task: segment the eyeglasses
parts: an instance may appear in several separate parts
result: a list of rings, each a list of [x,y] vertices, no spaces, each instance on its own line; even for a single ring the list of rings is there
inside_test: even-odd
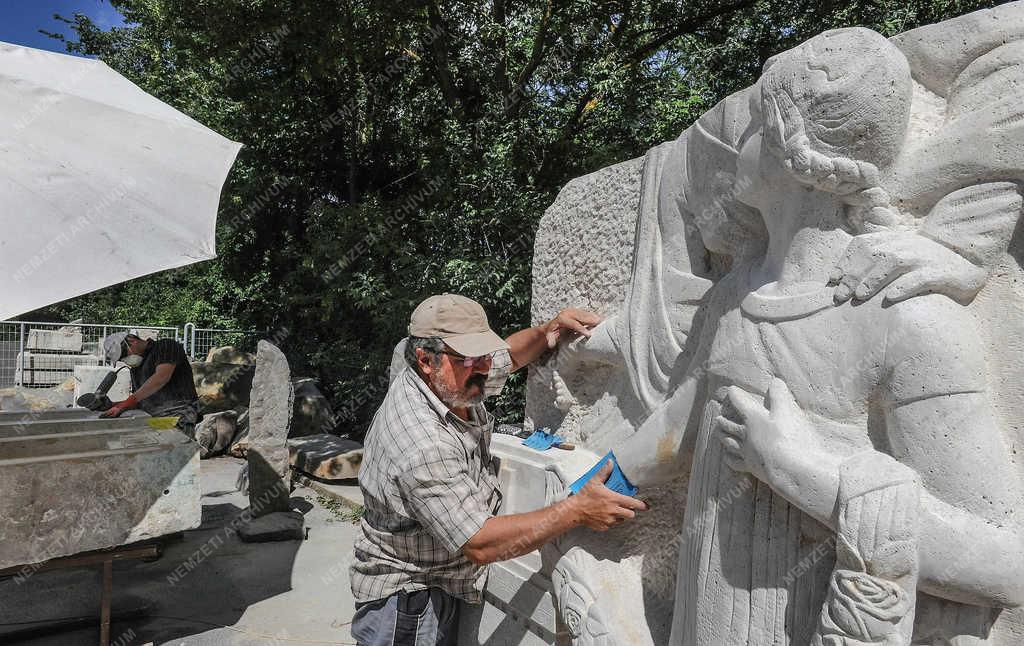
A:
[[[475,367],[491,360],[492,356],[493,355],[489,354],[473,357],[469,357],[459,354],[446,351],[442,351],[441,354],[445,354],[453,358],[453,362],[460,364],[464,367]]]

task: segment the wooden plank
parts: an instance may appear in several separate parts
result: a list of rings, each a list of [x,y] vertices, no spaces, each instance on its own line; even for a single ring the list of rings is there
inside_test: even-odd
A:
[[[16,566],[0,570],[0,576],[16,575],[25,572],[34,572],[65,568],[78,567],[100,564],[108,560],[115,561],[155,558],[159,556],[159,546],[155,544],[126,549],[115,549],[111,551],[92,552],[54,559],[38,563]]]

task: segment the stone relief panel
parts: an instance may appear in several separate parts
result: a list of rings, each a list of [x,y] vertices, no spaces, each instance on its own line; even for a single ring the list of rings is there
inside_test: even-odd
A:
[[[606,169],[570,184],[543,219],[535,251],[535,319],[549,315],[569,298],[608,317],[591,338],[563,349],[530,376],[528,414],[598,452],[613,448],[626,473],[652,500],[650,519],[602,538],[574,533],[559,543],[554,577],[562,620],[588,628],[574,632],[574,643],[664,643],[698,645],[1021,644],[1020,604],[1024,603],[1024,475],[1019,455],[1024,407],[1020,362],[1024,325],[1024,245],[1019,226],[1024,168],[1024,4],[1013,3],[887,38],[858,27],[826,32],[769,60],[757,85],[727,98],[675,140],[651,149],[644,159]],[[613,582],[637,592],[631,605],[603,602],[601,591]],[[626,634],[621,617],[643,615],[647,632]]]

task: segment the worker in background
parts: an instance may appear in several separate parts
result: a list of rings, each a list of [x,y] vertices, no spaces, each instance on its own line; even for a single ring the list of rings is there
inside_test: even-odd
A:
[[[121,361],[130,368],[132,394],[125,400],[114,403],[101,417],[115,418],[127,410],[138,408],[155,417],[179,417],[177,427],[192,439],[198,418],[199,402],[190,362],[181,344],[170,338],[156,339],[142,338],[132,331],[111,334],[104,339],[103,345],[106,358],[111,365]]]

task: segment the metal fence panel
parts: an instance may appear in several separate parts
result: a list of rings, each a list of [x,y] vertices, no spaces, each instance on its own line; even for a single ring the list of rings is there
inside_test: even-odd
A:
[[[244,351],[255,351],[257,342],[265,334],[259,331],[213,328],[198,328],[192,323],[186,323],[183,328],[164,326],[101,324],[97,323],[55,323],[11,321],[0,321],[0,388],[18,385],[35,388],[46,388],[60,384],[72,377],[75,365],[106,365],[102,350],[102,340],[106,335],[123,330],[132,330],[144,337],[161,338],[172,338],[182,343],[187,354],[193,360],[205,360],[210,350],[217,347],[230,345]]]
[[[178,327],[76,323],[69,324],[20,321],[0,321],[0,387],[8,387],[17,385],[34,388],[46,388],[61,384],[73,376],[74,365],[102,365],[106,363],[102,350],[102,339],[108,334],[122,330],[133,330],[143,337],[180,339],[180,331]]]
[[[189,356],[194,360],[202,361],[206,359],[210,350],[216,348],[226,346],[233,346],[242,351],[255,351],[257,342],[265,333],[254,331],[208,328],[197,328],[193,325],[186,324],[186,346]]]

